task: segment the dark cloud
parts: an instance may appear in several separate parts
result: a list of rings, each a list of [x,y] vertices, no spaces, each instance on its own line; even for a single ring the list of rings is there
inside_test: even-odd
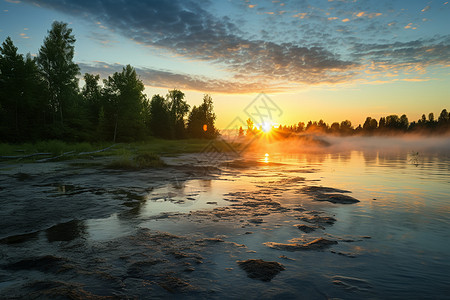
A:
[[[39,5],[70,14],[89,18],[93,22],[100,22],[109,28],[141,44],[165,49],[187,57],[217,63],[238,76],[244,74],[249,78],[260,78],[265,76],[275,81],[294,81],[298,83],[311,84],[327,82],[335,82],[337,78],[347,78],[351,73],[350,69],[355,63],[341,60],[338,55],[332,53],[320,47],[307,48],[291,43],[277,43],[260,40],[250,40],[243,38],[239,29],[227,18],[218,19],[205,10],[198,2],[184,1],[117,1],[82,0],[78,1],[45,0],[39,1]]]
[[[137,73],[144,84],[149,86],[166,88],[170,89],[175,88],[202,91],[212,91],[220,93],[258,93],[263,91],[270,92],[278,92],[286,90],[290,86],[275,86],[271,83],[263,81],[254,81],[249,83],[248,81],[211,79],[203,76],[196,76],[185,74],[176,73],[169,71],[146,68],[135,68]],[[96,62],[92,64],[79,63],[82,73],[100,74],[102,78],[106,78],[116,72],[121,72],[124,66],[119,64],[110,64],[103,62]]]

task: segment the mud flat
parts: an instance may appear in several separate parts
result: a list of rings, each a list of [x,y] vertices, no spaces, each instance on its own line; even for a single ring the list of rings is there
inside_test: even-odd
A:
[[[296,297],[300,294],[315,298],[330,294],[336,288],[352,289],[361,282],[342,277],[302,279],[306,281],[325,280],[330,290],[325,292],[306,283],[297,288],[296,280],[300,260],[320,261],[324,257],[335,260],[343,260],[359,256],[346,248],[345,243],[364,243],[366,239],[330,236],[327,232],[340,219],[311,201],[308,197],[326,198],[337,205],[356,203],[348,198],[330,199],[349,191],[309,186],[312,181],[298,174],[314,174],[314,169],[283,173],[284,164],[276,163],[269,165],[247,160],[224,162],[217,166],[200,167],[196,155],[165,158],[167,167],[127,171],[110,170],[103,167],[105,161],[85,162],[54,162],[41,164],[3,165],[0,174],[0,198],[2,226],[0,230],[0,294],[5,298],[145,298],[149,297],[214,298],[250,296],[257,297]],[[218,193],[212,193],[208,185],[218,184]],[[265,171],[258,168],[273,168]],[[243,173],[239,169],[250,169]],[[246,185],[239,185],[243,179]]]

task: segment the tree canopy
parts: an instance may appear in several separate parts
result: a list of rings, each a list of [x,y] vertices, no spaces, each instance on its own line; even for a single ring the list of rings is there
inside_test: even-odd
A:
[[[169,90],[165,98],[156,94],[149,102],[144,92],[144,85],[133,67],[129,65],[109,76],[101,82],[100,75],[87,73],[83,75],[84,85],[80,90],[78,83],[80,75],[79,66],[73,61],[75,50],[75,37],[66,23],[54,21],[36,59],[20,54],[9,36],[0,47],[0,141],[23,141],[45,139],[59,139],[73,141],[109,140],[114,141],[125,141],[142,140],[151,135],[163,138],[182,138],[189,137],[214,138],[218,133],[215,127],[215,118],[211,96],[205,96],[201,105],[191,113],[183,92],[177,89]],[[208,129],[200,134],[194,129],[194,122],[205,124]],[[188,131],[187,115],[191,116],[191,127]]]

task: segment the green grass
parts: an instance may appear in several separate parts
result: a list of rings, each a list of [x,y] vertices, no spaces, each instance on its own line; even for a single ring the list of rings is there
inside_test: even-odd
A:
[[[50,140],[48,141],[42,141],[35,143],[12,144],[0,143],[0,156],[18,156],[31,154],[36,153],[49,153],[52,155],[60,155],[67,152],[73,151],[77,153],[82,152],[86,152],[93,151],[103,146],[107,148],[107,144],[101,145],[100,144],[96,145],[90,144],[86,142],[80,143],[67,143],[62,141],[54,140]]]
[[[76,158],[113,156],[118,158],[116,164],[125,168],[128,164],[132,169],[138,165],[144,167],[148,165],[150,167],[159,166],[160,162],[155,158],[159,155],[169,156],[184,153],[193,153],[200,152],[207,147],[211,140],[196,139],[168,140],[153,138],[143,142],[127,143],[120,143],[105,151],[86,155],[78,155],[84,152],[91,152],[109,147],[113,143],[68,143],[56,140],[42,141],[32,144],[33,143],[14,144],[0,143],[0,156],[23,156],[38,153],[50,153],[46,156],[36,156],[21,160],[21,162],[30,162],[47,157],[53,157],[72,152],[58,159],[63,160]],[[221,142],[214,145],[225,151],[229,150]]]

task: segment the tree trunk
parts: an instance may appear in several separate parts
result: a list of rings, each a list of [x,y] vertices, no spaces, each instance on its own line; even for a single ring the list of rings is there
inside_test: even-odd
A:
[[[118,118],[117,116],[115,121],[114,136],[113,141],[115,144],[116,140],[117,127],[118,123]]]
[[[60,110],[59,108],[60,111],[61,125],[64,126],[63,117],[62,106],[60,102],[59,104],[59,106]]]

